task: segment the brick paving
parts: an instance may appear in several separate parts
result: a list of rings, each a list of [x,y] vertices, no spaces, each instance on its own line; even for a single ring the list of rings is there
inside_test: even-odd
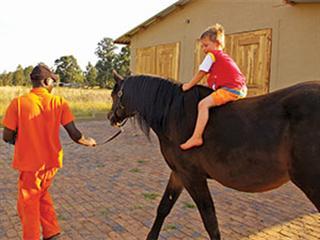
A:
[[[57,175],[51,191],[63,231],[62,240],[97,240],[112,239],[139,240],[145,238],[155,217],[157,207],[167,182],[170,171],[161,156],[157,140],[153,135],[151,142],[137,129],[127,122],[124,133],[109,144],[91,149],[74,144],[67,144],[71,141],[62,129],[62,138],[65,153],[64,166]],[[303,193],[290,183],[278,189],[266,193],[252,194],[238,192],[224,187],[214,181],[210,181],[210,189],[215,202],[222,238],[230,240],[292,240],[301,239],[313,240],[320,239],[320,217],[315,208],[306,198]],[[1,141],[0,146],[0,240],[20,239],[21,233],[21,226],[16,211],[16,185],[17,173],[10,168],[12,148]],[[198,212],[188,194],[184,191],[165,222],[159,239],[163,240],[184,239],[208,239]],[[77,124],[84,133],[88,133],[100,142],[115,132],[105,121],[84,121]]]

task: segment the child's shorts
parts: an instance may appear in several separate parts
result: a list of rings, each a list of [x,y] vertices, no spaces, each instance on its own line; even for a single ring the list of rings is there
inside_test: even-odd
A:
[[[243,87],[242,89],[234,89],[223,87],[222,87],[212,93],[211,95],[215,106],[219,106],[231,101],[235,101],[239,99],[244,98],[247,94],[247,87]]]

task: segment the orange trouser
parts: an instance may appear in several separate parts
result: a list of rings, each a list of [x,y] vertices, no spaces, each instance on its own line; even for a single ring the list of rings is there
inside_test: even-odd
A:
[[[42,170],[34,172],[21,171],[18,184],[18,199],[17,206],[23,229],[23,240],[40,240],[40,225],[42,228],[42,234],[44,238],[47,238],[61,232],[54,209],[52,200],[48,190],[55,175],[58,169],[51,169],[47,170]]]

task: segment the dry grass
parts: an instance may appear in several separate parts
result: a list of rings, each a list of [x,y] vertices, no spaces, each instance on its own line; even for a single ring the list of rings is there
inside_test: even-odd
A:
[[[97,115],[102,114],[106,115],[107,111],[109,111],[111,107],[111,103],[110,90],[100,89],[83,89],[61,88],[55,88],[52,93],[56,95],[63,96],[68,101],[73,112],[75,116],[79,118],[88,117],[93,117]],[[13,98],[28,92],[31,90],[27,87],[8,87],[0,87],[0,116],[3,116],[8,105]]]

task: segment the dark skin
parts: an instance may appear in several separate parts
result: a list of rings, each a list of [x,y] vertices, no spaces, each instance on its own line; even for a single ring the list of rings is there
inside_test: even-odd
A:
[[[96,146],[96,141],[93,139],[89,137],[85,137],[76,127],[74,122],[73,121],[63,126],[72,140],[76,143],[86,146]],[[33,88],[35,88],[42,87],[46,89],[50,92],[52,91],[55,83],[51,78],[50,78],[38,81],[32,81]],[[8,143],[13,143],[15,137],[16,131],[14,130],[9,129],[5,127],[3,133],[3,140]]]

